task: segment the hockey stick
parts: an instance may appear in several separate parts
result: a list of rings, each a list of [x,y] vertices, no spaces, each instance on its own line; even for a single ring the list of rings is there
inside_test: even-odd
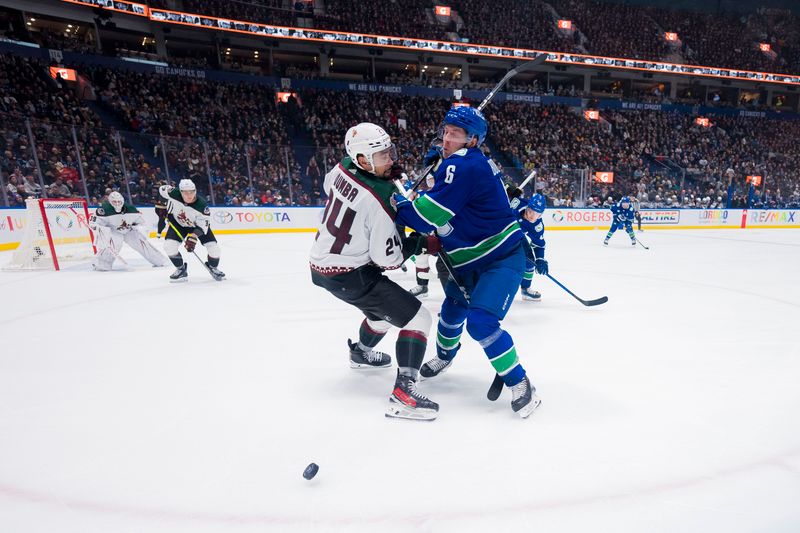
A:
[[[607,302],[609,297],[603,296],[599,298],[591,300],[585,300],[581,298],[576,295],[561,283],[553,277],[547,272],[546,276],[573,297],[584,305],[587,306],[595,306],[603,304]]]
[[[209,273],[215,281],[220,281],[225,278],[219,277],[213,273],[211,269],[200,257],[193,248],[191,252]],[[173,225],[171,221],[167,218],[167,222],[169,225],[183,242],[184,238],[178,229]]]
[[[536,170],[534,168],[525,179],[518,187],[520,190],[524,190],[524,188],[530,181],[530,180],[534,178],[536,174]]]
[[[518,74],[543,63],[547,58],[547,54],[544,53],[537,56],[535,59],[527,61],[509,70],[503,78],[502,78],[477,107],[478,111],[482,111],[491,101],[499,90],[502,89],[508,80]],[[416,191],[431,171],[438,161],[437,161],[424,168],[419,177],[411,189],[412,192]]]
[[[644,249],[649,250],[649,247],[645,245],[637,238],[636,237],[636,242],[641,245]]]

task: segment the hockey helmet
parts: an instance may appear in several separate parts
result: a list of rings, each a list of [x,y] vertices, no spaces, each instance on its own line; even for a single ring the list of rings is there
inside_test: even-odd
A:
[[[179,183],[179,190],[182,191],[196,191],[196,187],[194,183],[191,179],[182,179]]]
[[[388,134],[383,128],[373,123],[364,122],[350,128],[345,135],[345,148],[348,155],[357,167],[368,172],[374,172],[376,166],[388,165],[388,161],[397,161],[397,151]],[[358,155],[364,155],[372,170],[367,170],[358,163]]]
[[[108,202],[113,208],[116,213],[120,213],[122,211],[124,204],[124,199],[122,195],[116,191],[112,191],[108,196]]]
[[[528,207],[535,212],[540,214],[544,212],[546,204],[545,197],[541,194],[537,193],[532,196],[528,203]]]
[[[464,106],[458,106],[450,109],[445,116],[443,123],[445,125],[449,124],[464,129],[468,137],[477,137],[477,146],[480,146],[484,141],[488,131],[488,124],[482,112],[475,108]]]
[[[624,204],[626,203],[630,204],[630,198],[627,196],[623,196],[620,201],[620,204]]]

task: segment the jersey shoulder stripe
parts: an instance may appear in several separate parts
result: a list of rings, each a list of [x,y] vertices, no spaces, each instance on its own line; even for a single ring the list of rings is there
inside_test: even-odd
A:
[[[388,202],[388,198],[384,199],[371,185],[361,178],[354,172],[352,172],[348,169],[340,162],[338,165],[339,170],[349,178],[366,190],[374,197],[387,215],[393,220],[396,218],[396,213]]]

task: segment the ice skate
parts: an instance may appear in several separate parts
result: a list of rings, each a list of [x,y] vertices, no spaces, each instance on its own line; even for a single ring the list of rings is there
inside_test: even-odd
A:
[[[214,279],[218,281],[225,279],[225,274],[220,270],[217,267],[211,266],[208,262],[204,262],[205,265],[208,269]]]
[[[365,351],[358,347],[358,343],[355,343],[348,339],[348,343],[350,350],[350,367],[354,369],[373,368],[387,368],[391,366],[392,360],[389,355],[379,351],[371,350]]]
[[[437,355],[434,358],[423,364],[420,370],[420,375],[422,380],[425,380],[433,378],[447,371],[453,362],[453,359],[448,360],[439,358]]]
[[[607,238],[605,238],[603,242],[603,244],[607,246],[609,242],[609,239]]]
[[[536,301],[540,301],[542,295],[537,291],[533,290],[529,288],[521,288],[520,291],[523,300]]]
[[[408,291],[416,297],[421,299],[423,298],[427,298],[429,290],[427,285],[417,285]]]
[[[172,283],[183,282],[188,281],[187,264],[183,263],[180,267],[176,268],[176,269],[170,276],[170,282]]]
[[[408,376],[401,375],[398,369],[398,374],[392,394],[389,399],[389,404],[385,413],[385,417],[403,418],[407,419],[431,421],[437,418],[439,405],[418,392],[416,388],[416,381]]]
[[[540,398],[536,394],[535,388],[531,385],[527,375],[519,383],[510,387],[512,394],[512,400],[511,405],[513,410],[522,418],[527,418],[538,407],[541,402]]]

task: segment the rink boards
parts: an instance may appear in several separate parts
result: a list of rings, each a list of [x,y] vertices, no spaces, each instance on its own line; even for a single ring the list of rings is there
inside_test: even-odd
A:
[[[642,211],[642,226],[647,229],[736,229],[759,228],[800,228],[800,209],[777,210],[715,209],[653,209]],[[212,207],[212,227],[216,234],[276,233],[284,232],[315,232],[324,210],[320,207]],[[609,209],[548,208],[543,215],[547,230],[581,230],[606,229],[611,225],[612,217]],[[10,209],[0,209],[0,250],[10,250],[17,247],[24,233],[26,221],[24,208]],[[86,221],[66,210],[57,214],[56,221],[65,232],[85,232]],[[155,230],[157,218],[152,207],[139,208]]]

